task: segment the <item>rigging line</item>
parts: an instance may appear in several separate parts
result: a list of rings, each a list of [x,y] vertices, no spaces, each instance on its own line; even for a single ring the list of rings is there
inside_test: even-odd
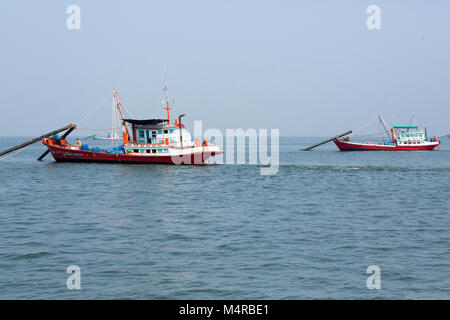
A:
[[[125,106],[123,103],[123,101],[122,99],[120,105],[124,114],[125,118],[132,118],[136,119],[134,115],[130,112],[129,111]]]
[[[122,107],[127,115],[131,116],[131,118],[136,119],[134,115],[129,112],[127,108],[122,105]]]
[[[383,136],[385,133],[383,131],[379,131],[381,132],[370,134],[362,135],[358,135],[358,137],[368,137]]]
[[[379,118],[376,117],[370,120],[370,121],[360,128],[354,131],[353,136],[357,136],[357,133],[361,131],[366,128],[376,120]]]
[[[111,131],[111,128],[104,128],[106,129],[100,128],[78,128],[78,126],[76,130],[87,131]],[[116,130],[120,128],[121,127],[117,127],[112,129],[116,129]]]
[[[19,153],[20,153],[25,150],[25,148],[21,148],[23,149],[17,150],[17,151],[5,156],[0,158],[0,161],[6,160],[7,158],[17,155]]]
[[[115,132],[114,143],[114,144],[116,151],[116,155],[118,152],[118,147],[120,135],[119,131],[123,130],[122,126],[120,126],[120,130],[118,126]],[[118,124],[120,123],[120,119],[118,111],[116,109],[116,124]]]
[[[111,133],[112,135],[114,130],[112,128],[114,128],[115,125],[114,120],[114,98],[113,96],[112,103],[112,110],[111,108],[112,116],[112,121]],[[113,141],[111,141],[111,146],[113,145]]]
[[[119,116],[119,112],[116,107],[115,109],[114,103],[114,99],[113,102],[113,111],[112,115],[113,119],[113,126],[111,130],[112,137],[111,146],[116,148],[116,154],[117,152],[117,142],[119,135],[119,131],[118,126],[120,122]]]
[[[87,114],[80,120],[77,122],[75,123],[79,124],[84,121],[95,112],[102,107],[105,103],[110,97],[110,95],[108,95],[103,101]]]

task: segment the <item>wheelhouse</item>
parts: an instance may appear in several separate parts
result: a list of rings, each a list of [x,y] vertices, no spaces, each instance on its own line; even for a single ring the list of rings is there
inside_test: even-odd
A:
[[[427,142],[426,134],[423,130],[416,126],[394,126],[392,132],[393,140],[397,142],[398,145],[406,145],[423,144]]]
[[[124,145],[125,153],[144,154],[153,154],[168,153],[170,148],[176,148],[192,146],[191,135],[184,125],[177,122],[171,123],[165,119],[155,119],[143,120],[125,119],[126,124],[131,124],[132,138]]]

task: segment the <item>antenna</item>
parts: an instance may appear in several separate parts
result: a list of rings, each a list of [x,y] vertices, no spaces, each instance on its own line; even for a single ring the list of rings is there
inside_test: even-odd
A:
[[[170,109],[171,111],[169,100],[168,82],[167,79],[167,74],[165,71],[164,75],[165,79],[165,85],[163,89],[166,93],[165,104],[167,105],[162,109],[165,109],[167,112],[167,120],[169,124],[170,122]]]

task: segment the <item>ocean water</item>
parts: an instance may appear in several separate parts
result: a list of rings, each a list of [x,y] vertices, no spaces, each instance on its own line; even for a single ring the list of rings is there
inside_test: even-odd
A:
[[[0,161],[0,299],[395,299],[450,299],[450,139],[443,139],[439,152],[338,152],[333,143],[310,152],[299,152],[301,148],[320,140],[316,138],[282,137],[280,141],[280,167],[277,175],[261,176],[259,165],[225,165],[183,166],[55,163],[49,155],[42,163],[35,160],[45,149],[38,143],[13,156]],[[66,285],[68,265],[78,265],[81,271],[81,290],[69,290]],[[381,269],[381,289],[368,290],[366,268],[375,264]],[[0,138],[0,151],[26,140],[26,138]]]

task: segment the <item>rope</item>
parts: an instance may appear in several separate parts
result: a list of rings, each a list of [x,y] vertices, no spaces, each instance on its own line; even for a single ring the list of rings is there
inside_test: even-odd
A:
[[[357,130],[354,131],[353,136],[357,136],[359,134],[356,134],[366,128],[376,120],[378,119],[376,118],[374,118],[372,119],[362,127]]]
[[[95,112],[101,107],[103,106],[106,101],[110,98],[110,95],[108,95],[103,101],[102,103],[101,103],[92,110],[85,116],[77,122],[75,123],[79,124],[84,121]]]
[[[135,116],[132,114],[122,105],[122,109],[126,112],[124,113],[128,115],[131,116],[132,119],[135,119]]]
[[[117,127],[108,128],[102,129],[104,128],[87,128],[77,127],[76,130],[87,131],[99,131],[112,132],[121,128],[121,126],[117,126]],[[95,112],[102,107],[105,103],[110,97],[110,95],[108,95],[103,101],[92,110],[89,113],[76,123],[79,124],[86,120],[89,117]],[[125,112],[126,113],[130,115],[134,118],[134,117],[123,105],[122,108]],[[118,123],[120,122],[116,122],[116,124]]]
[[[120,128],[122,127],[108,128],[103,129],[101,128],[78,128],[77,126],[77,130],[86,131],[107,131],[116,130]]]
[[[368,137],[381,136],[385,134],[384,132],[378,132],[378,133],[363,135],[356,135],[359,137]]]
[[[20,153],[25,150],[25,148],[21,148],[23,149],[20,149],[10,154],[0,158],[0,161],[6,160],[7,158],[17,155],[19,153]]]

